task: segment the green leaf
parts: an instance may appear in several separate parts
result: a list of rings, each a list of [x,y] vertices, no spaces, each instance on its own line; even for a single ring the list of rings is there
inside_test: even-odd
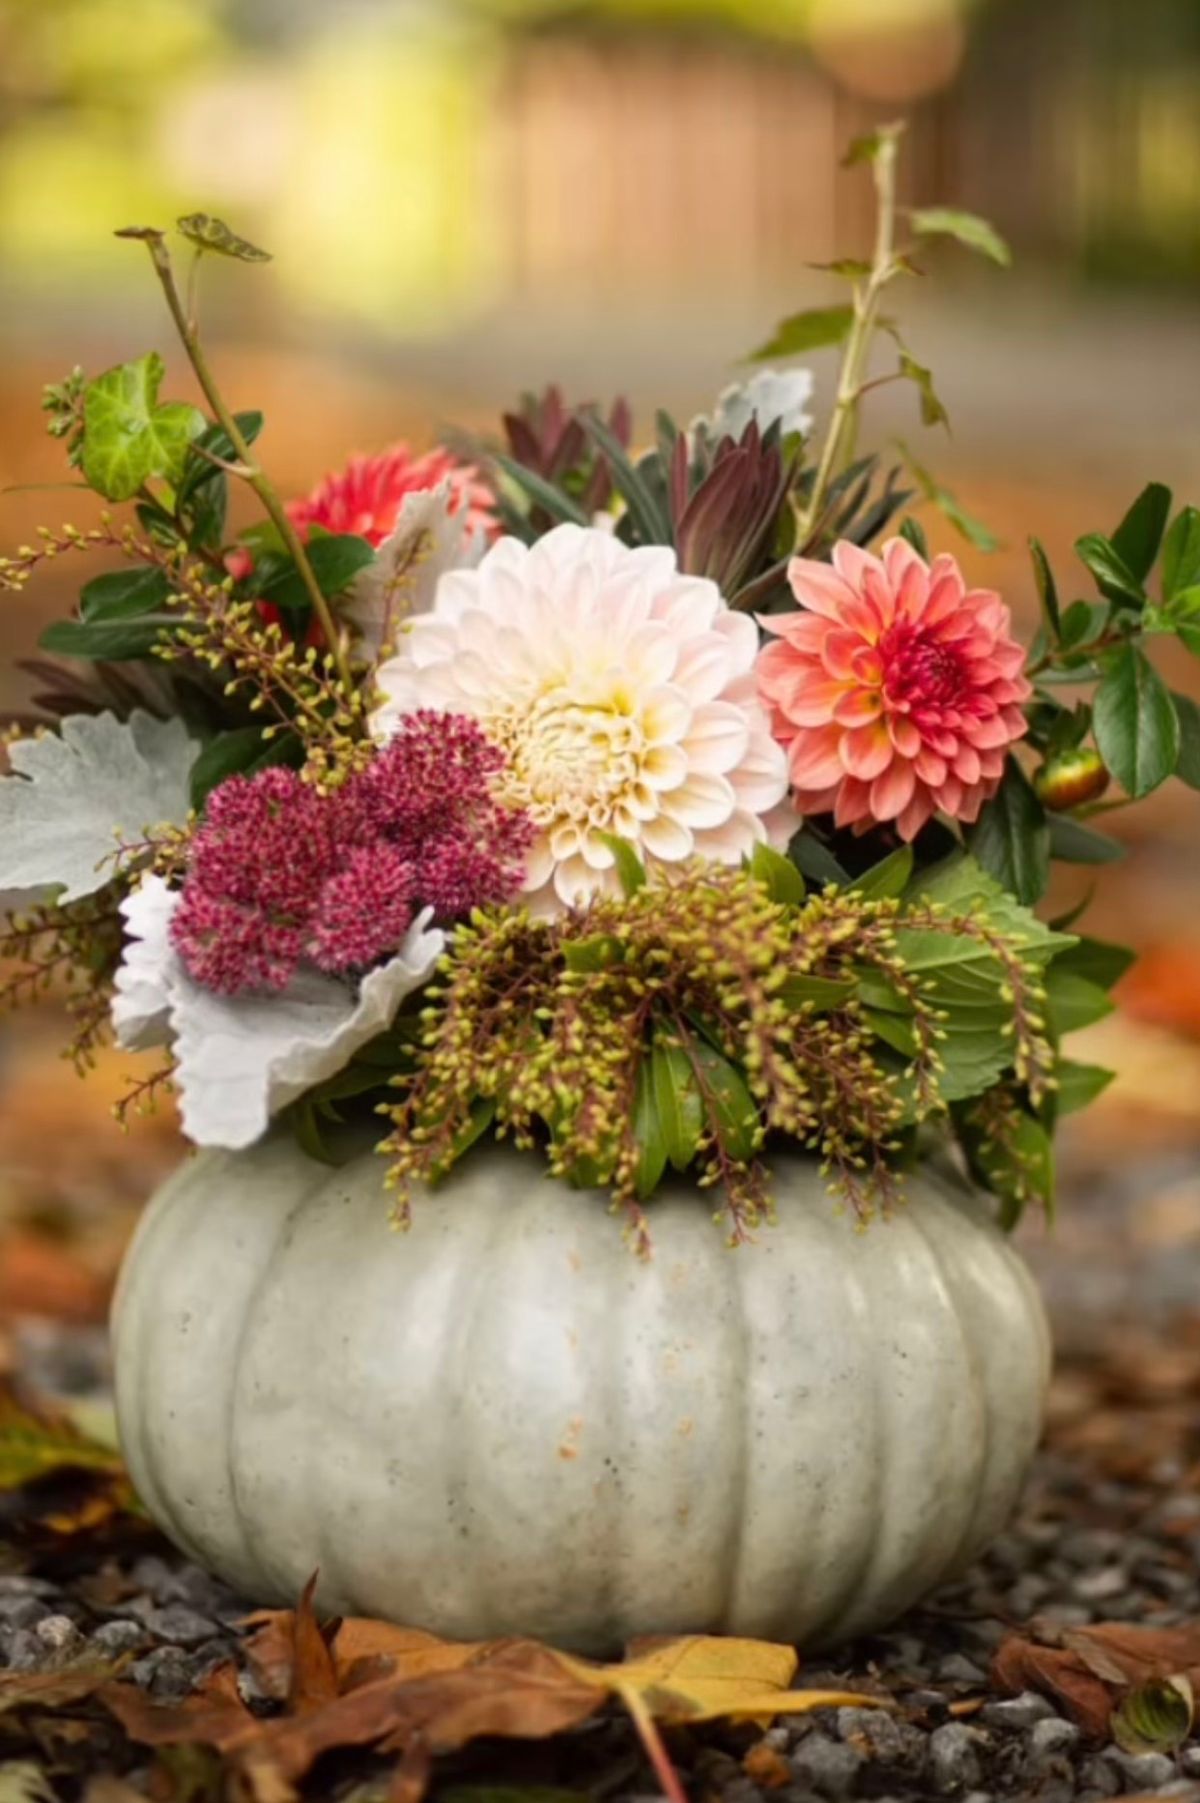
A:
[[[625,948],[621,940],[614,935],[599,934],[584,940],[568,941],[562,946],[564,962],[569,970],[583,974],[594,974],[622,963],[625,957]]]
[[[919,392],[921,421],[924,426],[931,427],[941,424],[949,426],[949,416],[935,389],[932,371],[915,360],[907,350],[900,349],[900,376],[913,382]]]
[[[910,515],[904,519],[899,528],[899,535],[909,543],[922,559],[927,562],[931,559],[928,543],[922,524]]]
[[[1011,266],[1011,251],[1007,243],[987,220],[971,212],[941,207],[915,209],[910,216],[913,229],[920,236],[950,236],[964,246],[1005,267]]]
[[[189,501],[197,488],[222,476],[222,472],[198,453],[203,450],[225,461],[234,462],[239,455],[229,436],[220,424],[211,424],[192,444],[188,466],[178,488],[178,500],[181,506]],[[259,411],[251,410],[234,414],[234,420],[246,445],[253,444],[260,434],[264,423],[264,415]]]
[[[969,514],[950,490],[934,478],[930,471],[918,462],[909,449],[902,441],[897,441],[897,445],[912,476],[926,499],[935,504],[957,531],[978,549],[988,552],[999,550],[1001,541],[982,523]]]
[[[1118,841],[1098,832],[1067,814],[1052,813],[1049,818],[1050,855],[1052,859],[1062,862],[1087,865],[1101,865],[1122,860],[1126,854],[1126,847]]]
[[[757,1150],[760,1122],[759,1111],[742,1075],[722,1054],[703,1040],[693,1037],[687,1041],[686,1052],[694,1067],[707,1124],[711,1126],[727,1156],[741,1163],[750,1160]]]
[[[775,994],[791,1008],[809,1007],[815,1012],[831,1011],[845,1006],[854,999],[858,986],[854,978],[829,978],[805,975],[788,977]]]
[[[643,1057],[638,1067],[632,1124],[634,1139],[639,1149],[635,1177],[636,1194],[640,1200],[646,1200],[656,1189],[665,1171],[667,1162],[667,1146],[658,1112],[651,1057]]]
[[[984,807],[977,823],[968,833],[968,846],[981,865],[1023,903],[1030,906],[1040,900],[1048,885],[1050,866],[1050,829],[1044,809],[1016,760],[1010,757],[998,792]]]
[[[1189,697],[1173,692],[1172,699],[1179,725],[1180,739],[1179,751],[1175,773],[1185,784],[1195,789],[1200,789],[1200,706]]]
[[[591,520],[585,510],[571,497],[538,474],[504,453],[492,450],[490,459],[538,506],[562,523],[590,526]]]
[[[1146,599],[1142,582],[1127,566],[1112,542],[1099,533],[1082,535],[1075,543],[1076,553],[1092,575],[1100,591],[1111,601],[1141,609]]]
[[[1111,544],[1122,564],[1142,584],[1146,581],[1157,557],[1171,507],[1171,491],[1161,483],[1153,482],[1146,486],[1134,502],[1111,537]]]
[[[1014,1228],[1031,1198],[1040,1201],[1052,1219],[1054,1210],[1056,1175],[1053,1143],[1043,1124],[1023,1110],[1019,1114],[1009,1144],[987,1136],[969,1112],[959,1123],[960,1138],[974,1174],[1002,1201],[1001,1222],[1005,1228]]]
[[[614,484],[626,502],[631,518],[646,544],[671,544],[673,540],[671,525],[641,473],[634,465],[614,432],[594,412],[581,415],[582,423],[608,462]]]
[[[331,535],[310,540],[306,548],[308,559],[323,597],[333,598],[341,594],[360,571],[375,561],[375,552],[367,540],[355,535]],[[308,590],[295,564],[289,560],[285,567],[260,586],[260,598],[282,609],[305,607],[310,603]]]
[[[1091,1104],[1108,1086],[1114,1078],[1115,1073],[1100,1066],[1061,1059],[1056,1066],[1055,1075],[1057,1086],[1055,1093],[1056,1113],[1061,1116],[1076,1112]]]
[[[1052,570],[1046,553],[1040,541],[1035,537],[1030,537],[1029,545],[1036,583],[1043,613],[1048,629],[1056,642],[1062,640],[1062,624],[1057,590]]]
[[[1114,1005],[1105,989],[1056,961],[1050,967],[1046,977],[1047,1008],[1050,1025],[1058,1038],[1077,1031],[1106,1017],[1114,1011]]]
[[[1162,591],[1164,601],[1169,602],[1185,590],[1200,583],[1200,510],[1186,505],[1175,518],[1166,535],[1163,548]]]
[[[1136,954],[1130,948],[1088,936],[1081,936],[1074,945],[1063,951],[1055,958],[1054,969],[1060,973],[1068,973],[1081,977],[1105,990],[1111,989],[1136,961]]]
[[[599,833],[599,838],[612,851],[623,893],[628,899],[647,883],[647,872],[632,843],[613,834]]]
[[[1110,616],[1110,607],[1104,603],[1095,603],[1082,599],[1072,601],[1063,614],[1060,637],[1065,649],[1075,649],[1091,643],[1105,627]]]
[[[136,361],[111,369],[86,387],[83,400],[84,434],[82,469],[86,480],[98,493],[115,502],[131,499],[149,478],[159,477],[176,484],[184,470],[191,442],[203,432],[207,423],[199,410],[187,403],[158,403],[157,395],[166,369],[160,356],[153,352]]]
[[[850,890],[870,900],[884,900],[900,896],[909,883],[914,865],[914,853],[911,845],[902,845],[850,883]]]
[[[165,601],[170,590],[168,579],[164,571],[151,564],[107,573],[93,579],[84,586],[80,596],[80,611],[82,620],[88,622],[130,619],[158,610]]]
[[[180,217],[177,221],[177,228],[184,237],[202,249],[245,262],[260,263],[271,261],[271,254],[237,234],[222,220],[213,216],[199,212]]]
[[[210,793],[231,776],[237,774],[251,775],[271,766],[292,762],[304,754],[294,734],[279,731],[267,739],[264,727],[256,725],[228,730],[207,743],[196,759],[190,774],[191,803],[197,811],[202,810]]]
[[[1171,695],[1139,646],[1128,643],[1113,655],[1094,699],[1094,730],[1097,743],[1106,764],[1131,797],[1137,799],[1151,792],[1174,772],[1180,750],[1180,726]]]
[[[795,864],[787,857],[764,842],[758,842],[748,861],[750,875],[765,888],[774,901],[797,905],[805,899],[806,887],[803,876]]]
[[[793,837],[789,846],[789,854],[805,877],[824,885],[833,884],[844,885],[848,880],[848,873],[820,839],[806,827]]]
[[[787,317],[778,325],[773,336],[750,355],[751,362],[798,356],[815,349],[841,344],[847,336],[853,321],[853,308],[847,304],[832,307],[809,309]]]
[[[68,620],[55,622],[45,629],[38,639],[40,648],[57,655],[91,661],[119,662],[139,660],[150,656],[163,637],[178,629],[179,621],[170,615],[154,615],[127,620],[118,619],[90,622]]]
[[[1110,1718],[1110,1731],[1113,1739],[1124,1752],[1136,1756],[1173,1754],[1190,1738],[1195,1710],[1192,1684],[1187,1675],[1180,1673],[1169,1677],[1152,1677],[1137,1685],[1123,1696]]]
[[[703,1110],[692,1063],[682,1046],[659,1043],[654,1046],[650,1059],[650,1075],[657,1117],[668,1160],[676,1172],[684,1172],[693,1160],[703,1128]]]

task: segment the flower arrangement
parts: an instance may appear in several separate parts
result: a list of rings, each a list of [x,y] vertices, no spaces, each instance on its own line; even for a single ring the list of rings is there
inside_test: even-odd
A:
[[[541,1148],[555,1178],[610,1194],[640,1249],[650,1245],[653,1197],[669,1166],[713,1190],[733,1241],[769,1215],[771,1150],[789,1142],[815,1150],[835,1192],[864,1218],[899,1195],[906,1164],[951,1146],[1013,1223],[1029,1201],[1052,1207],[1055,1122],[1099,1093],[1108,1074],[1064,1055],[1064,1035],[1102,1015],[1129,955],[1037,913],[1054,860],[1101,865],[1120,850],[1093,822],[1174,776],[1200,787],[1200,713],[1157,675],[1148,650],[1167,633],[1200,655],[1200,514],[1151,483],[1113,531],[1077,542],[1094,595],[1063,600],[1040,545],[1032,545],[1042,624],[1022,645],[1000,594],[971,586],[951,553],[932,554],[908,504],[920,494],[980,545],[988,536],[907,451],[895,469],[854,451],[862,399],[879,378],[913,382],[927,426],[946,418],[930,374],[901,342],[894,376],[867,375],[883,295],[936,234],[1006,262],[1006,248],[983,220],[937,208],[913,212],[902,244],[893,189],[898,127],[853,147],[876,181],[879,220],[872,261],[840,263],[851,300],[785,320],[760,361],[842,345],[837,396],[824,417],[807,370],[762,370],[684,428],[663,414],[639,451],[628,407],[570,406],[555,388],[524,401],[489,445],[354,459],[304,499],[281,497],[256,454],[262,415],[230,410],[208,363],[194,309],[196,267],[206,255],[261,262],[264,253],[201,214],[178,222],[194,263],[184,292],[164,232],[126,230],[146,248],[206,404],[160,399],[165,367],[155,352],[91,378],[78,370],[45,394],[49,426],[87,487],[128,514],[50,532],[0,562],[0,588],[19,592],[46,561],[102,548],[121,562],[83,585],[76,613],[43,634],[35,712],[10,722],[0,808],[6,1003],[65,984],[76,1020],[71,1055],[85,1067],[105,1035],[162,1057],[121,1106],[123,1116],[172,1084],[193,1142],[239,1150],[286,1121],[313,1158],[334,1159],[372,1125],[402,1220],[415,1182],[437,1182],[483,1134]],[[256,494],[263,518],[233,538],[225,528],[229,488],[240,481]]]

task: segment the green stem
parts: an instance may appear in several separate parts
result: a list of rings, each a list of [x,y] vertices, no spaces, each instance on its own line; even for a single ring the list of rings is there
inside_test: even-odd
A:
[[[221,394],[205,356],[194,320],[190,318],[179,297],[169,253],[161,238],[147,239],[151,257],[175,324],[198,381],[216,419],[228,437],[244,470],[244,477],[261,502],[297,568],[333,656],[340,679],[349,696],[354,694],[354,684],[344,642],[329,604],[321,590],[303,544],[278,495],[256,460]]]
[[[883,132],[872,165],[877,198],[876,232],[871,267],[864,280],[854,285],[853,316],[842,359],[835,402],[811,493],[798,521],[798,545],[805,547],[821,514],[828,488],[840,469],[854,438],[858,404],[864,389],[866,363],[877,322],[882,293],[897,272],[895,248],[897,134]]]

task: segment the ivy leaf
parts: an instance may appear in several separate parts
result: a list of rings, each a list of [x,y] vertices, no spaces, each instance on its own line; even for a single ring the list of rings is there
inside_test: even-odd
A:
[[[222,219],[200,212],[178,218],[176,227],[184,237],[202,249],[250,263],[263,263],[271,260],[271,254],[237,234]]]
[[[963,246],[984,256],[1003,267],[1011,266],[1011,251],[1007,243],[987,220],[971,212],[941,207],[915,209],[910,216],[913,229],[919,236],[950,236]]]
[[[1132,799],[1141,798],[1160,785],[1175,770],[1180,748],[1180,725],[1170,693],[1139,646],[1128,643],[1113,655],[1094,700],[1094,728],[1096,740],[1105,762]]]
[[[1200,583],[1200,511],[1187,505],[1178,514],[1167,532],[1163,547],[1162,588],[1164,602],[1169,602],[1186,589]]]
[[[1018,763],[1010,757],[998,792],[984,807],[977,823],[968,833],[969,848],[981,865],[1025,905],[1038,902],[1048,886],[1050,865],[1050,829],[1044,809]]]
[[[153,351],[137,361],[115,367],[88,385],[83,398],[84,434],[82,469],[88,484],[110,501],[130,500],[150,477],[160,477],[174,485],[183,473],[191,443],[204,432],[207,423],[201,411],[187,403],[158,403],[157,395],[166,369],[160,356]]]
[[[1146,599],[1142,583],[1132,570],[1127,566],[1114,544],[1100,533],[1090,533],[1076,540],[1075,551],[1092,575],[1102,593],[1111,601],[1141,610]]]
[[[931,370],[914,359],[908,351],[902,348],[900,352],[900,375],[914,383],[919,393],[921,421],[927,428],[941,424],[949,426],[949,416],[935,389]]]
[[[134,618],[158,610],[166,600],[170,587],[166,573],[152,564],[105,573],[91,580],[84,587],[80,596],[80,612],[83,622],[101,622]]]
[[[853,308],[847,304],[823,308],[809,309],[790,316],[781,321],[772,337],[749,355],[750,362],[797,356],[819,348],[841,344],[847,336],[853,321]]]
[[[1170,510],[1172,498],[1171,491],[1161,483],[1153,482],[1146,486],[1131,506],[1112,535],[1110,543],[1125,568],[1142,584],[1149,575],[1159,551]]]

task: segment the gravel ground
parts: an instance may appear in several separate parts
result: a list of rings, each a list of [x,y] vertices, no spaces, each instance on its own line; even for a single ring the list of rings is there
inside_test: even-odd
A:
[[[671,1751],[693,1797],[744,1803],[772,1797],[791,1803],[825,1799],[1029,1799],[1060,1803],[1135,1794],[1200,1798],[1200,1746],[1138,1756],[1092,1741],[1040,1694],[1003,1695],[988,1678],[991,1656],[1007,1632],[1037,1616],[1076,1626],[1103,1620],[1168,1625],[1200,1615],[1200,1494],[1184,1486],[1193,1423],[1178,1405],[1198,1380],[1192,1366],[1177,1371],[1177,1389],[1114,1412],[1108,1399],[1114,1375],[1093,1364],[1068,1369],[1058,1389],[1053,1446],[1038,1458],[1017,1521],[963,1581],[940,1592],[895,1628],[802,1668],[799,1683],[885,1690],[901,1705],[899,1713],[845,1707],[782,1720],[766,1732],[727,1726],[670,1735]],[[35,1570],[0,1576],[0,1658],[11,1672],[53,1671],[91,1651],[135,1656],[126,1673],[162,1702],[178,1700],[240,1649],[238,1626],[247,1606],[205,1573],[156,1542],[153,1549],[51,1577]],[[447,1764],[441,1781],[493,1785],[551,1784],[621,1803],[646,1803],[658,1790],[628,1725],[616,1712],[545,1747],[485,1743]],[[384,1764],[349,1756],[325,1761],[305,1788],[305,1796],[384,1801]],[[1098,1453],[1071,1447],[1072,1436],[1107,1417],[1127,1422],[1127,1442],[1102,1438]],[[43,1342],[41,1360],[83,1372],[97,1346],[58,1337],[53,1359]],[[149,1769],[136,1766],[125,1774],[140,1790]],[[1128,1379],[1127,1349],[1113,1361]],[[1110,1474],[1131,1464],[1143,1467],[1136,1476]],[[1137,1449],[1158,1446],[1148,1464]]]

